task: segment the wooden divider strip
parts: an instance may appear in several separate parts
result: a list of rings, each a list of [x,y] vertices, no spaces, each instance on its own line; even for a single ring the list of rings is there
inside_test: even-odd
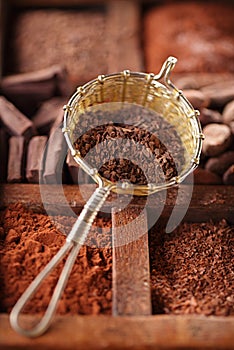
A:
[[[149,257],[147,217],[146,210],[141,210],[141,208],[128,208],[121,211],[117,209],[113,208],[112,213],[112,232],[113,254],[112,280],[113,288],[112,307],[113,315],[151,315],[151,308],[150,279]]]

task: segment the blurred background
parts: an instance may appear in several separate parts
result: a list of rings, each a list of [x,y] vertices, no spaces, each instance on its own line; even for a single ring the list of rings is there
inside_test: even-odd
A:
[[[1,95],[5,98],[0,101],[1,165],[1,182],[37,182],[40,174],[45,172],[46,165],[40,166],[31,161],[33,152],[43,152],[49,136],[62,119],[61,107],[76,87],[101,74],[105,74],[127,69],[157,73],[165,59],[170,55],[177,57],[178,62],[173,73],[174,82],[186,92],[194,106],[200,110],[203,129],[208,126],[206,145],[203,150],[202,162],[196,176],[197,183],[233,183],[233,147],[234,53],[234,1],[215,1],[97,0],[20,0],[2,0],[0,4],[1,8]],[[76,179],[76,166],[68,156],[64,169],[64,181],[70,183]],[[224,155],[225,163],[221,170],[206,163],[210,160]],[[45,176],[45,181],[57,181],[55,174],[58,165],[55,160],[54,168]],[[223,177],[228,168],[231,173],[226,182]],[[221,145],[213,147],[214,139],[220,139]],[[17,122],[20,126],[16,130],[11,126]],[[4,119],[7,110],[10,117]],[[17,110],[6,103],[12,103]]]
[[[76,84],[82,83],[93,78],[98,74],[103,74],[124,69],[138,70],[142,69],[156,73],[164,60],[170,55],[178,56],[179,62],[175,71],[180,72],[234,72],[234,14],[233,1],[205,1],[107,0],[54,0],[50,1],[40,0],[18,0],[2,1],[3,45],[3,74],[22,73],[44,68],[54,64],[63,64],[67,69],[71,80]]]

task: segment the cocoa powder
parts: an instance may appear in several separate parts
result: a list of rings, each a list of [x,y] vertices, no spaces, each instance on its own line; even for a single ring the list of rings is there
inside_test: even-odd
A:
[[[19,202],[18,204],[13,204],[0,213],[0,257],[1,261],[0,266],[0,312],[9,312],[17,300],[26,288],[42,269],[51,259],[63,244],[65,240],[65,236],[56,229],[50,219],[45,215],[36,213],[23,207]],[[112,278],[111,265],[112,256],[109,248],[98,249],[96,242],[99,236],[106,240],[105,245],[108,246],[110,238],[110,220],[103,218],[97,218],[89,236],[89,246],[83,246],[80,251],[67,286],[58,307],[58,312],[61,314],[67,313],[76,314],[94,314],[105,313],[107,314],[111,312],[111,282]],[[58,266],[50,276],[48,277],[34,297],[26,306],[25,312],[36,313],[45,311],[55,284],[60,273],[62,266]],[[65,217],[60,217],[55,219],[59,221],[62,229],[68,232],[74,222],[75,218]],[[99,234],[105,232],[104,236]]]
[[[211,222],[201,223],[183,223],[171,233],[166,233],[161,219],[149,232],[151,279],[151,286],[153,313],[184,314],[198,314],[222,316],[234,315],[233,276],[234,227],[230,225],[224,220],[216,224]],[[0,312],[9,312],[27,286],[64,243],[65,238],[46,215],[37,213],[25,208],[21,203],[10,205],[0,213]],[[88,246],[82,246],[67,286],[59,304],[58,310],[59,314],[110,314],[112,303],[112,255],[110,246],[111,236],[110,231],[111,223],[109,218],[98,217],[89,235]],[[25,311],[31,313],[41,313],[45,310],[61,269],[60,265],[46,280],[31,302],[29,302]],[[58,226],[64,232],[69,232],[75,218],[59,216],[55,218]],[[96,248],[99,239],[104,240],[107,248],[100,249]]]

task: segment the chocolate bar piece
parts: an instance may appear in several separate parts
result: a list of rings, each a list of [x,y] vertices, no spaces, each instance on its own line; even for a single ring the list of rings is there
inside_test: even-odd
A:
[[[64,67],[57,65],[55,65],[48,68],[41,70],[36,71],[29,73],[25,73],[14,75],[8,76],[3,78],[1,84],[1,93],[5,96],[11,101],[24,113],[29,116],[35,114],[36,110],[41,102],[49,99],[55,96],[66,96],[71,93],[70,86],[67,76],[67,73]]]
[[[222,107],[226,104],[234,99],[234,80],[230,79],[229,81],[223,81],[210,85],[203,87],[201,90],[210,101],[210,106],[213,107]]]
[[[24,162],[24,158],[25,140],[23,136],[14,136],[9,139],[9,149],[8,166],[8,170],[7,181],[10,182],[20,182],[23,180]]]
[[[37,112],[32,119],[34,125],[37,129],[40,134],[48,134],[50,130],[51,127],[59,115],[61,115],[62,108],[66,101],[64,98],[60,97],[55,97],[53,98],[48,100],[43,103]]]
[[[202,108],[199,118],[202,125],[204,126],[211,123],[221,123],[222,121],[222,116],[218,111],[210,109],[204,108]]]
[[[47,150],[46,154],[45,163],[43,174],[43,182],[47,184],[57,184],[62,182],[63,169],[63,165],[66,155],[67,151],[67,147],[65,139],[61,129],[61,127],[54,128],[50,135],[47,146]]]
[[[0,169],[0,183],[2,183],[6,181],[7,175],[7,169],[8,151],[8,142],[9,136],[5,129],[4,128],[0,128],[0,160],[1,164]]]
[[[215,185],[222,184],[222,180],[220,176],[208,170],[201,168],[197,168],[194,172],[194,183],[196,184],[211,185]]]
[[[223,176],[223,183],[226,185],[234,185],[234,164],[232,164],[226,171]]]
[[[196,110],[197,109],[201,110],[200,109],[208,106],[209,104],[209,100],[201,91],[193,89],[188,89],[183,91],[186,97]]]
[[[205,126],[203,130],[204,135],[205,139],[203,143],[203,151],[204,155],[209,156],[217,156],[229,148],[230,145],[232,140],[231,130],[230,129],[227,125],[221,124],[212,123]]]
[[[215,173],[221,176],[222,176],[227,169],[233,164],[234,164],[234,151],[228,151],[224,153],[217,157],[212,157],[206,162],[205,167],[206,169]]]
[[[74,159],[71,154],[70,150],[68,150],[66,161],[67,167],[68,165],[68,170],[72,179],[72,182],[75,184],[86,184],[90,182],[91,180],[90,176],[82,169]]]
[[[234,121],[234,100],[230,102],[225,106],[225,107],[223,111],[223,122],[227,124],[232,124],[230,123]]]
[[[34,136],[30,141],[29,145],[28,146],[27,158],[26,175],[28,182],[33,183],[38,183],[41,177],[42,172],[43,168],[43,161],[47,138],[46,136]]]
[[[12,136],[25,136],[26,139],[31,137],[32,136],[34,132],[33,125],[32,121],[30,120],[23,114],[10,102],[5,98],[2,96],[0,96],[0,121],[7,129]]]

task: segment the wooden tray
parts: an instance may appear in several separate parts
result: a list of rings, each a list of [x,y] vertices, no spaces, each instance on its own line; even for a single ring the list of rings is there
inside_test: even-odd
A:
[[[26,349],[62,349],[83,349],[87,350],[92,349],[187,349],[234,349],[234,317],[176,316],[171,315],[123,316],[119,317],[105,316],[57,316],[48,332],[43,336],[33,340],[22,337],[12,330],[9,323],[9,315],[0,313],[0,349]],[[141,40],[139,35],[130,43],[121,39],[119,30],[124,24],[129,34],[141,31],[137,24],[142,8],[146,4],[155,4],[161,2],[156,0],[33,0],[0,0],[0,46],[1,51],[0,64],[0,76],[4,75],[2,60],[4,53],[4,40],[6,40],[6,22],[8,14],[15,9],[33,7],[74,7],[102,4],[105,8],[111,31],[106,34],[111,46],[111,55],[108,61],[108,73],[128,68],[136,71],[144,70],[144,54],[141,49]],[[198,222],[213,220],[218,221],[223,218],[227,219],[230,223],[234,223],[234,186],[195,186],[192,199],[188,210],[185,216],[185,221]],[[18,184],[0,186],[0,207],[2,208],[12,202],[22,201],[26,205],[36,211],[43,212],[43,206],[38,185]],[[81,211],[84,201],[77,186],[64,185],[64,192],[70,206],[77,214]],[[55,215],[63,208],[63,199],[56,195],[56,186],[51,186],[46,202],[54,208]],[[173,207],[176,190],[171,188],[168,193],[163,215],[168,216]],[[162,198],[160,194],[150,196],[147,209],[149,212],[155,208],[161,203]],[[178,213],[184,212],[183,192],[185,197],[189,186],[183,185],[181,198],[177,207]],[[137,210],[144,200],[139,198],[132,201],[131,208]],[[82,190],[89,195],[95,188],[91,185],[84,185]],[[216,81],[216,76],[212,74],[212,79]],[[83,83],[76,77],[78,83]],[[121,40],[121,51],[119,44]]]
[[[76,349],[186,349],[233,349],[234,339],[234,317],[209,317],[193,315],[185,316],[164,315],[132,316],[57,316],[53,322],[52,326],[46,334],[33,340],[25,338],[15,333],[10,327],[8,315],[0,314],[0,349]],[[223,218],[233,223],[234,203],[234,186],[195,186],[191,202],[185,218],[186,221],[198,222],[210,220],[216,221]],[[38,185],[3,185],[0,187],[1,193],[1,208],[12,202],[20,201],[39,212],[43,209]],[[65,195],[74,211],[79,212],[83,206],[84,201],[77,186],[64,186]],[[174,202],[175,189],[170,189],[163,214],[168,215]],[[62,202],[60,197],[56,197],[53,188],[48,197],[47,202],[59,208]],[[151,196],[147,207],[147,211],[151,210],[161,202],[161,196],[156,194]],[[134,211],[142,205],[140,198],[136,198],[130,206]],[[84,185],[83,189],[88,193],[93,193],[94,185]],[[189,185],[182,185],[182,192],[187,193]],[[178,205],[178,210],[183,210],[184,206],[182,199]],[[28,318],[33,316],[24,316]]]

